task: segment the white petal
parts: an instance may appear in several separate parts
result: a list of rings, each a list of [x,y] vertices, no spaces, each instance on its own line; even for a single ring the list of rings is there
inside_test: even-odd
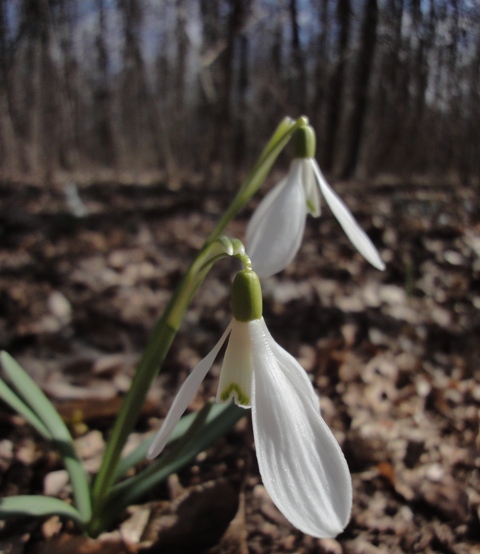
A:
[[[272,204],[287,184],[288,179],[285,177],[268,192],[258,205],[256,209],[248,223],[246,230],[246,241],[247,243],[252,240],[254,236],[258,235],[258,230],[265,216],[269,211]]]
[[[313,169],[317,178],[320,189],[327,203],[352,243],[363,256],[375,267],[380,270],[385,270],[385,264],[381,259],[377,250],[369,238],[357,223],[348,209],[342,201],[329,185],[325,179],[316,161],[312,159],[311,161]]]
[[[216,401],[220,403],[229,401],[233,398],[236,404],[242,407],[249,408],[251,404],[252,375],[253,370],[250,337],[248,323],[238,321],[233,318],[231,333],[225,354],[220,376]]]
[[[201,383],[210,369],[231,328],[232,324],[230,323],[225,332],[210,353],[197,364],[180,388],[168,413],[161,427],[150,446],[147,453],[147,458],[154,458],[162,451],[180,418],[188,406],[191,400],[196,393]]]
[[[252,262],[253,268],[260,277],[266,277],[274,274],[284,269],[294,258],[300,246],[303,237],[306,216],[305,195],[301,181],[301,160],[294,160],[291,165],[286,183],[279,185],[280,189],[271,191],[260,204],[252,219],[253,224],[249,224],[247,228],[247,242],[246,251]]]
[[[260,472],[266,489],[279,509],[294,526],[306,533],[319,538],[334,537],[344,529],[350,518],[352,498],[352,486],[348,467],[342,452],[332,433],[321,417],[317,408],[310,402],[311,392],[307,389],[313,385],[301,379],[293,387],[291,381],[293,377],[286,374],[288,369],[295,375],[299,368],[285,368],[278,362],[271,349],[260,320],[249,322],[251,329],[253,362],[254,366],[252,397],[252,413],[255,441]]]
[[[298,393],[309,392],[311,396],[310,400],[318,411],[320,408],[320,400],[312,385],[310,380],[306,372],[301,366],[296,359],[277,343],[276,342],[271,335],[265,323],[263,317],[260,321],[268,343],[281,368],[293,387],[298,388]]]
[[[309,159],[304,159],[302,166],[302,181],[304,188],[306,200],[306,208],[308,213],[314,217],[319,217],[321,214],[321,200],[319,188],[316,183],[316,178],[313,171],[311,163]]]

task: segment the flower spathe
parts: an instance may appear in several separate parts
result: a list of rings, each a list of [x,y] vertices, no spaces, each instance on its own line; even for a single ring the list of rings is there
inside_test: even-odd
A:
[[[307,213],[317,218],[321,213],[321,195],[323,197],[350,240],[359,252],[377,269],[383,270],[385,266],[371,240],[359,226],[346,206],[326,181],[315,159],[308,158],[295,158],[291,163],[287,177],[272,189],[259,204],[247,227],[246,234],[246,250],[258,275],[262,277],[270,276],[284,269],[294,258],[300,246],[303,236]]]
[[[213,363],[222,345],[230,334],[222,368],[216,401],[223,402],[233,400],[242,407],[251,407],[257,458],[264,485],[277,507],[294,526],[306,533],[319,538],[334,537],[342,531],[349,521],[352,501],[352,485],[347,463],[335,438],[320,415],[318,398],[307,375],[298,362],[273,340],[262,317],[249,321],[239,321],[234,318],[219,341],[208,355],[197,365],[181,387],[163,424],[150,447],[148,457],[155,457],[162,451],[170,435]]]

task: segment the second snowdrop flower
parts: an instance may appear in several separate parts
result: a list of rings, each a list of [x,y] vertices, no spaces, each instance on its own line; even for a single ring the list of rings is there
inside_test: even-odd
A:
[[[265,488],[278,508],[292,524],[305,533],[322,538],[337,536],[345,527],[350,517],[352,498],[352,486],[348,467],[342,452],[332,433],[320,415],[318,398],[308,377],[299,363],[273,340],[262,317],[262,299],[259,279],[253,271],[247,269],[237,274],[232,287],[233,320],[215,347],[193,370],[180,389],[160,430],[150,446],[148,457],[154,457],[162,451],[175,426],[211,367],[220,349],[230,333],[218,387],[217,401],[222,402],[233,400],[240,406],[252,409],[252,419],[258,464]]]
[[[321,213],[321,195],[323,197],[350,240],[360,253],[377,269],[383,270],[385,266],[372,242],[356,221],[346,206],[326,181],[315,159],[315,133],[309,125],[298,130],[294,135],[295,147],[295,158],[291,163],[288,176],[272,189],[260,203],[247,226],[246,237],[246,250],[258,275],[262,277],[270,276],[284,269],[294,258],[300,246],[303,237],[307,213],[317,218]]]

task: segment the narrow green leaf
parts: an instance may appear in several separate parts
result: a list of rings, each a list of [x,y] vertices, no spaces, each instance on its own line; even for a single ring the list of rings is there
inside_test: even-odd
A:
[[[40,418],[51,433],[54,439],[65,440],[64,429],[65,426],[59,415],[50,401],[40,388],[21,366],[6,352],[2,350],[0,357],[3,369],[13,387],[14,387],[17,393],[39,418]]]
[[[32,410],[18,397],[14,391],[12,391],[4,381],[0,379],[0,398],[36,429],[38,433],[46,439],[50,439],[52,438],[51,434],[44,424]]]
[[[135,449],[122,459],[118,467],[116,481],[120,479],[125,474],[138,463],[146,459],[146,456],[148,448],[153,439],[153,436],[145,440],[135,448]],[[193,422],[198,412],[192,412],[181,418],[174,430],[167,444],[170,444],[182,438]]]
[[[72,506],[56,498],[44,496],[28,495],[21,495],[19,496],[13,496],[0,499],[0,519],[4,519],[21,516],[36,517],[55,515],[67,518],[73,521],[83,529],[86,523],[83,519],[79,511]]]
[[[4,371],[12,384],[25,403],[40,419],[51,435],[51,439],[60,453],[70,477],[76,504],[83,518],[88,521],[91,516],[91,507],[90,490],[87,475],[75,451],[72,438],[65,424],[53,405],[43,392],[20,365],[6,352],[2,351],[0,355],[0,360]]]
[[[107,529],[117,518],[126,507],[140,499],[157,486],[171,474],[179,470],[193,461],[195,457],[228,431],[242,417],[249,411],[232,404],[213,405],[202,424],[198,426],[189,438],[188,443],[180,449],[174,448],[174,452],[167,452],[144,471],[114,486],[109,497],[100,523],[103,529]]]

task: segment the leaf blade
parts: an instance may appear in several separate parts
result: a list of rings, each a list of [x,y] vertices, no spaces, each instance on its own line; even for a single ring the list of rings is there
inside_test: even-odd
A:
[[[17,394],[13,391],[8,386],[4,381],[0,379],[0,398],[16,412],[22,416],[43,438],[49,440],[53,437],[50,432],[39,417],[34,413],[28,405],[23,402]]]
[[[43,423],[51,435],[51,439],[59,451],[69,474],[76,503],[83,518],[87,521],[91,516],[91,506],[90,489],[87,476],[82,464],[75,451],[73,440],[65,424],[53,405],[40,388],[20,365],[7,352],[3,351],[0,354],[0,361],[4,370],[12,384],[27,405],[38,417]]]
[[[73,521],[83,529],[86,522],[76,508],[56,498],[38,495],[20,495],[0,499],[0,519],[7,519],[11,517],[25,516],[30,517],[38,517],[56,515],[67,518]]]

